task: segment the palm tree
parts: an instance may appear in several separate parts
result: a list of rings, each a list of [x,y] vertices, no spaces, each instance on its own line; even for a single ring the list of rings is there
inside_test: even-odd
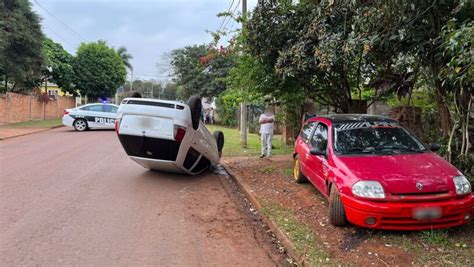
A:
[[[131,59],[133,59],[133,56],[129,53],[128,52],[127,48],[124,46],[122,46],[117,49],[117,52],[122,59],[122,60],[124,64],[129,70],[133,71],[133,67],[130,62]]]

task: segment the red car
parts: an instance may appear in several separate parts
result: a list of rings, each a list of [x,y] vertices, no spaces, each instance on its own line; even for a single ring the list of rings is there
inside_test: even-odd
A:
[[[362,227],[392,230],[417,230],[452,227],[469,223],[474,213],[474,199],[470,182],[461,172],[431,150],[435,151],[440,147],[435,144],[426,146],[415,136],[397,121],[379,116],[345,114],[312,118],[305,122],[297,139],[294,151],[294,178],[299,184],[308,180],[329,200],[329,219],[332,225],[341,226],[348,222]]]

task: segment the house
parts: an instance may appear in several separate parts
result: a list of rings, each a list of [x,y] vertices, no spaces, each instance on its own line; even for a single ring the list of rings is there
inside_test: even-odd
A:
[[[67,92],[61,91],[63,90],[54,83],[48,82],[47,82],[46,87],[44,82],[43,82],[40,86],[39,88],[41,93],[46,93],[51,96],[55,97],[60,96],[73,96],[73,95]]]

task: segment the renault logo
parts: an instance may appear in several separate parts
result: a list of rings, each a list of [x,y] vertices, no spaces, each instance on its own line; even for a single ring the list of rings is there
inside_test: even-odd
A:
[[[422,185],[419,181],[416,185],[417,189],[421,191],[423,188],[423,183]]]

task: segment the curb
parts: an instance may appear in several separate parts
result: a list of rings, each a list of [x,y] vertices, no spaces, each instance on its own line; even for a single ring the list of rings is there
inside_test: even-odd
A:
[[[297,262],[298,266],[308,266],[308,264],[306,263],[304,255],[296,251],[292,241],[286,236],[283,232],[271,219],[266,216],[261,212],[262,208],[261,205],[256,198],[246,186],[237,178],[238,176],[234,174],[226,164],[221,161],[220,163],[228,173],[230,178],[235,182],[240,189],[252,204],[259,213],[261,217],[265,224],[267,224],[270,229],[285,248],[287,252],[287,254],[291,257]]]
[[[64,127],[64,125],[56,125],[58,126],[54,126],[47,128],[35,131],[22,134],[7,137],[1,138],[0,136],[0,141],[14,138],[24,136],[33,134],[43,132],[54,129],[62,127]]]

